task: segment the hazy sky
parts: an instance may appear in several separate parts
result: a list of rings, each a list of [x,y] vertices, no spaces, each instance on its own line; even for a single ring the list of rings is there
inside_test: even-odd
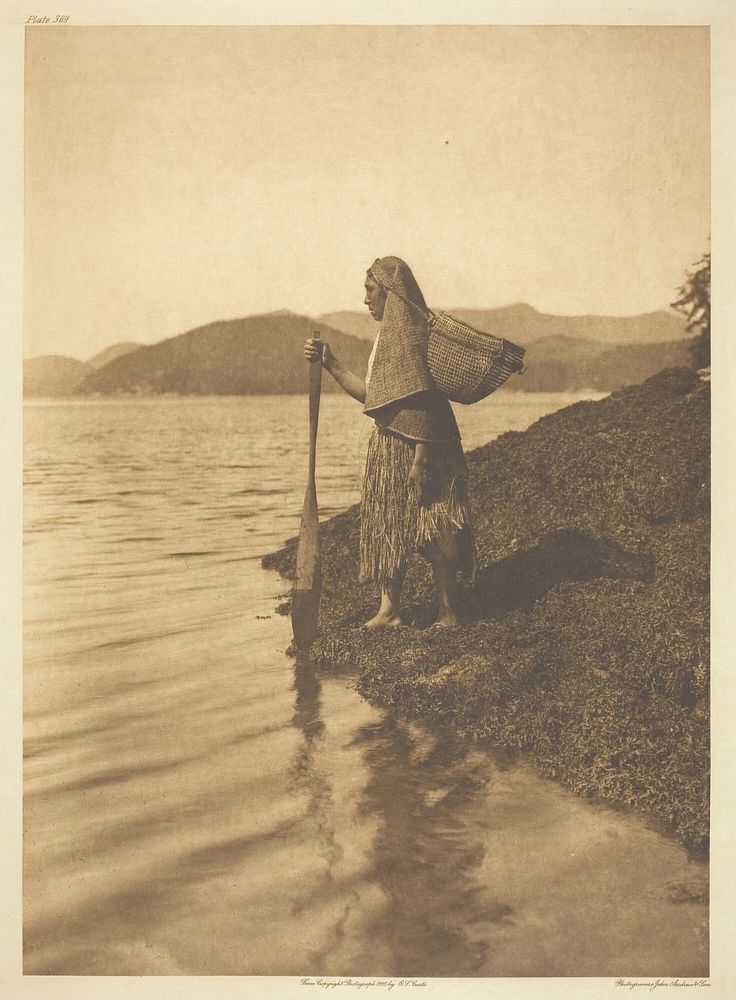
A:
[[[210,321],[284,308],[308,314],[362,307],[364,270],[377,255],[396,254],[410,262],[430,304],[488,308],[522,300],[555,314],[631,314],[667,307],[686,269],[707,247],[709,224],[708,30],[695,27],[72,27],[26,31],[26,355],[61,353],[84,359],[117,340],[153,342]]]

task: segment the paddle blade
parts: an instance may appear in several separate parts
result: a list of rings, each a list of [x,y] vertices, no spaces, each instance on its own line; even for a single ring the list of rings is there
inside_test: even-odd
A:
[[[307,650],[316,637],[319,605],[319,591],[302,591],[295,589],[292,593],[292,630],[296,647],[300,650]]]
[[[301,649],[307,648],[316,638],[321,586],[321,574],[318,513],[315,489],[311,482],[307,489],[302,516],[297,553],[295,582],[292,594],[292,629],[296,646]]]

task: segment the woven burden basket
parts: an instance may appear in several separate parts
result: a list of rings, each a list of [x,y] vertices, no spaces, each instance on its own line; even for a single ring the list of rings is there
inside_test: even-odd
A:
[[[429,368],[436,385],[450,400],[464,404],[474,403],[488,396],[501,386],[511,375],[523,370],[524,349],[503,338],[477,330],[445,313],[430,313],[428,317],[429,334],[428,355]]]
[[[422,308],[391,285],[383,281],[371,270],[372,275],[386,291],[396,295],[423,318],[428,325],[429,337],[427,356],[430,373],[439,390],[451,400],[464,404],[477,402],[494,392],[513,374],[523,372],[525,349],[503,338],[475,329],[443,312],[437,313]]]

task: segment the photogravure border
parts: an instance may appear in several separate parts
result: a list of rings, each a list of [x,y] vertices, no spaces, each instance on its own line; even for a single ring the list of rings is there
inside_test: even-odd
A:
[[[731,275],[736,272],[736,149],[734,105],[736,101],[736,17],[729,2],[569,2],[438,2],[411,0],[401,3],[378,0],[370,4],[330,0],[323,2],[209,2],[154,3],[150,1],[124,4],[76,2],[54,6],[53,14],[65,13],[74,25],[363,23],[368,24],[472,23],[511,24],[711,24],[713,199],[713,453],[714,462],[713,645],[713,744],[712,959],[709,997],[733,996],[734,986],[728,901],[734,898],[734,869],[730,858],[733,803],[733,730],[734,683],[730,669],[734,586],[728,570],[736,553],[731,517],[733,429],[736,425],[732,331],[736,331],[736,302]],[[0,162],[4,238],[0,244],[0,283],[5,362],[1,370],[4,417],[1,441],[4,474],[2,608],[4,661],[13,666],[6,672],[2,722],[5,771],[0,793],[0,841],[6,861],[2,871],[2,933],[0,937],[0,990],[7,997],[96,998],[217,998],[314,996],[314,988],[287,977],[22,977],[20,960],[21,681],[20,582],[21,577],[22,297],[22,71],[24,22],[30,14],[52,13],[47,4],[6,3],[0,16],[0,97],[3,127]],[[464,979],[428,981],[427,987],[411,987],[411,996],[466,998],[595,997],[642,991],[682,995],[683,986],[629,987],[608,979]],[[386,987],[358,988],[347,985],[318,988],[334,996],[384,992]],[[405,987],[390,990],[397,996]]]

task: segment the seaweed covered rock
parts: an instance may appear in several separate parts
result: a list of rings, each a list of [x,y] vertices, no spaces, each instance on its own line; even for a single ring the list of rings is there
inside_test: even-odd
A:
[[[479,556],[478,577],[463,589],[464,626],[458,630],[426,629],[435,616],[430,570],[421,558],[410,568],[405,589],[406,615],[411,625],[368,634],[357,626],[375,611],[375,588],[357,582],[359,512],[356,506],[322,526],[323,590],[319,638],[310,651],[314,660],[332,668],[360,666],[359,690],[372,700],[449,726],[499,747],[525,751],[546,772],[578,792],[643,808],[662,820],[692,847],[706,843],[708,826],[709,387],[691,370],[673,368],[597,402],[582,402],[542,418],[525,432],[510,432],[470,454],[471,499]],[[293,574],[295,540],[263,562],[288,577]]]

